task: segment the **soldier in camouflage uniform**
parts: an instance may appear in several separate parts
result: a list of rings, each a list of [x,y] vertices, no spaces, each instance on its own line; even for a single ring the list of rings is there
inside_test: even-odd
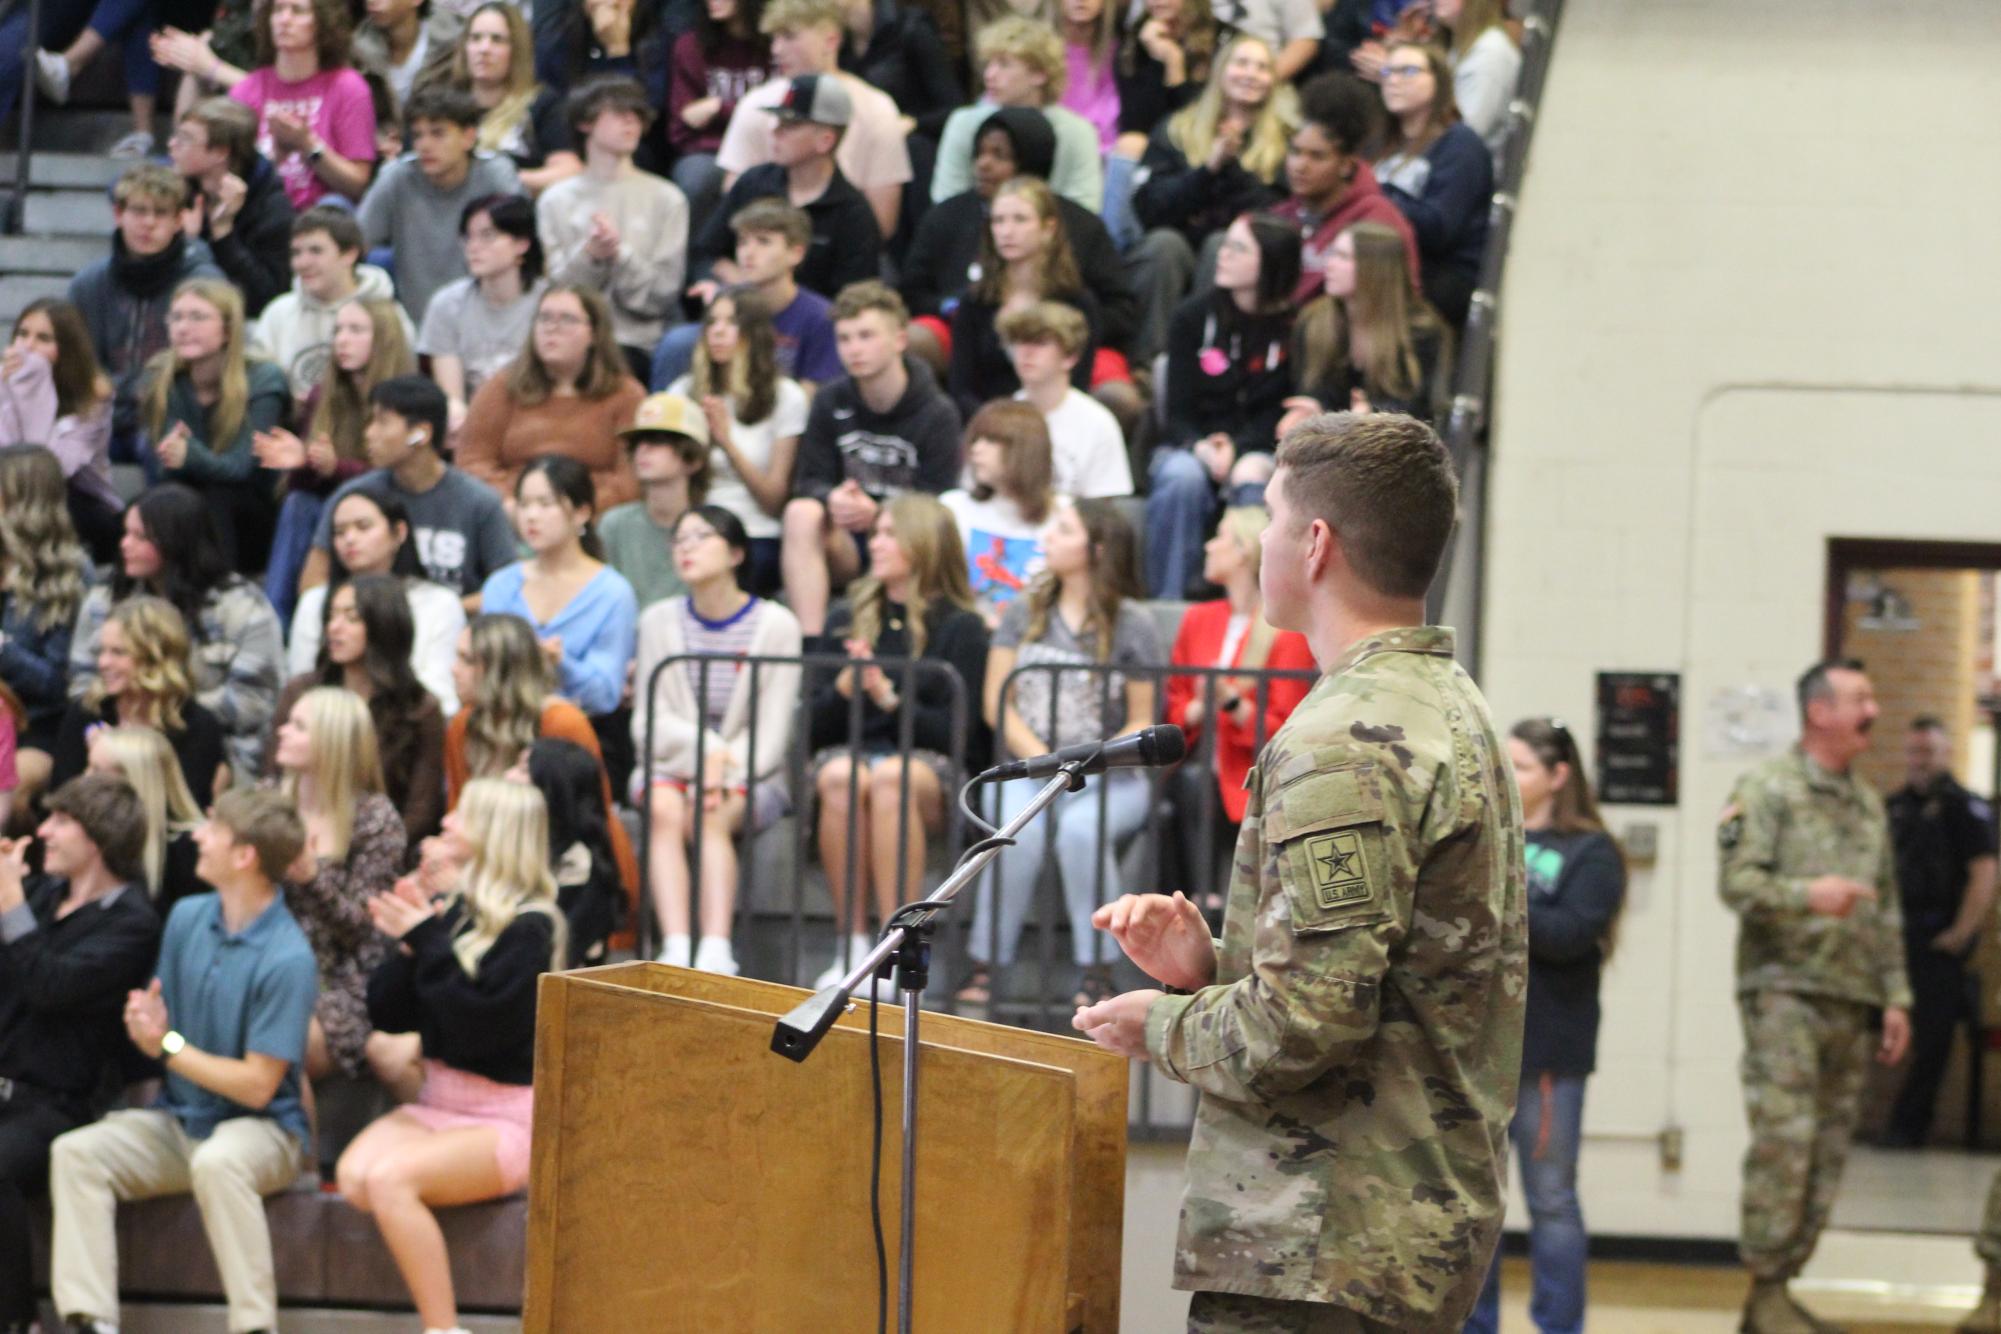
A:
[[[1315,417],[1281,445],[1261,566],[1265,610],[1274,625],[1305,631],[1326,674],[1269,743],[1252,772],[1221,942],[1184,896],[1124,896],[1097,918],[1141,968],[1182,994],[1138,990],[1080,1010],[1075,1025],[1108,1049],[1156,1061],[1164,1072],[1201,1090],[1175,1264],[1175,1286],[1191,1289],[1190,1331],[1456,1331],[1473,1306],[1500,1235],[1507,1132],[1517,1089],[1528,973],[1523,830],[1508,757],[1477,687],[1453,661],[1451,631],[1423,626],[1423,598],[1455,516],[1456,492],[1448,456],[1430,430],[1402,415]]]
[[[1868,743],[1877,705],[1859,662],[1817,664],[1799,679],[1802,739],[1797,749],[1752,769],[1740,779],[1719,822],[1720,892],[1738,917],[1737,990],[1746,1043],[1741,1068],[1750,1134],[1743,1170],[1740,1252],[1753,1280],[1742,1327],[1749,1334],[1814,1334],[1829,1327],[1791,1299],[1786,1286],[1810,1256],[1831,1211],[1873,1051],[1886,1064],[1901,1059],[1909,1034],[1909,1004],[1893,850],[1883,801],[1851,768]]]

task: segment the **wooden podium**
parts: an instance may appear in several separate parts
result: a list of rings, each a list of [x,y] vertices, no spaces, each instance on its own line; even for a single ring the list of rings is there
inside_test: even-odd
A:
[[[530,1334],[684,1331],[865,1332],[876,1328],[877,1273],[869,1210],[872,1101],[866,1006],[852,1007],[802,1065],[769,1050],[774,1022],[808,994],[795,988],[645,962],[547,976],[541,981],[524,1328]],[[926,1012],[921,1032],[914,1329],[923,1333],[1118,1331],[1128,1063],[1083,1041]],[[879,1009],[884,1117],[880,1185],[893,1328],[899,1241],[903,1011],[886,1002]]]

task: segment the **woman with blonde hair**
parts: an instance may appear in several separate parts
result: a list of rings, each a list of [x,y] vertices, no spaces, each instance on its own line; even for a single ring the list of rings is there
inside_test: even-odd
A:
[[[1325,254],[1324,293],[1302,308],[1294,329],[1294,375],[1302,395],[1288,399],[1276,433],[1281,437],[1296,421],[1324,410],[1403,413],[1428,423],[1438,419],[1449,373],[1450,332],[1414,287],[1408,267],[1406,247],[1398,231],[1382,223],[1364,221],[1339,233]]]
[[[613,332],[611,313],[602,296],[590,287],[555,283],[541,293],[528,341],[507,371],[489,378],[474,395],[461,431],[456,463],[466,473],[510,497],[524,467],[535,457],[552,453],[571,457],[591,471],[599,513],[638,498],[638,486],[617,433],[631,425],[645,390],[631,376]]]
[[[153,727],[129,725],[98,729],[88,739],[88,771],[123,778],[138,794],[147,825],[143,861],[147,889],[162,920],[180,898],[207,890],[194,871],[198,853],[192,835],[204,817],[189,788],[178,759],[166,736]]]
[[[395,300],[354,297],[335,310],[330,353],[323,377],[308,400],[310,445],[288,429],[276,428],[255,435],[252,447],[260,465],[280,474],[284,493],[265,577],[265,590],[281,622],[289,622],[298,594],[299,575],[329,496],[368,468],[364,437],[372,389],[387,379],[416,372],[417,362],[404,331],[404,317]]]
[[[397,944],[367,982],[368,1015],[383,1033],[416,1033],[422,1042],[423,1082],[417,1101],[387,1113],[364,1130],[343,1153],[335,1171],[340,1192],[354,1207],[373,1216],[427,1330],[451,1332],[460,1327],[448,1256],[433,1208],[502,1197],[526,1186],[531,1156],[536,994],[541,974],[566,966],[566,934],[549,859],[547,808],[541,792],[530,783],[483,777],[468,785],[463,804],[444,823],[445,861],[464,867],[446,884],[438,873],[407,876],[374,895],[368,910],[381,936]]]
[[[1492,157],[1480,136],[1462,121],[1454,95],[1451,70],[1445,52],[1431,45],[1402,44],[1391,47],[1382,68],[1382,98],[1390,119],[1382,153],[1372,165],[1385,194],[1409,222],[1418,242],[1423,292],[1428,301],[1454,329],[1464,324],[1486,245],[1494,181]]]
[[[771,824],[787,811],[786,762],[800,687],[800,668],[780,663],[743,671],[736,658],[797,658],[803,642],[799,622],[788,608],[744,591],[740,582],[749,542],[733,512],[705,504],[682,513],[673,530],[674,559],[689,594],[651,605],[639,622],[631,725],[639,776],[634,781],[651,785],[639,803],[651,822],[647,876],[664,939],[657,960],[728,974],[738,972],[731,939],[738,864],[734,838]],[[702,851],[697,940],[690,941],[690,868],[680,849],[698,840]],[[687,660],[657,674],[657,665],[674,657]]]
[[[1070,375],[1074,388],[1090,391],[1101,327],[1101,310],[1081,274],[1054,191],[1041,179],[1019,174],[1001,185],[995,193],[981,240],[978,277],[960,300],[951,318],[951,355],[948,390],[968,417],[983,403],[1012,395],[1021,383],[996,326],[1001,315],[1046,301],[1068,305],[1083,315],[1089,335]]]
[[[819,849],[833,895],[837,939],[847,942],[814,987],[836,982],[873,942],[859,886],[872,883],[876,922],[884,922],[899,904],[917,897],[925,869],[927,835],[938,833],[960,776],[953,762],[953,692],[939,672],[912,674],[871,666],[830,672],[812,693],[809,708],[813,782],[819,805]],[[852,584],[845,611],[837,611],[828,626],[828,638],[843,643],[851,658],[915,658],[952,667],[965,684],[966,754],[971,767],[982,766],[988,742],[975,712],[983,687],[990,634],[975,606],[958,529],[948,507],[924,493],[907,492],[882,507],[870,536],[870,573]],[[850,732],[856,694],[861,695],[860,736]],[[910,749],[902,750],[902,716],[910,717]]]
[[[88,328],[78,308],[64,299],[40,298],[27,304],[16,318],[10,343],[0,359],[0,441],[44,445],[54,454],[68,482],[67,502],[76,530],[95,560],[108,561],[115,551],[123,503],[111,477],[109,451],[114,393],[110,379],[100,368]]]
[[[1144,234],[1129,252],[1142,311],[1141,327],[1132,350],[1136,359],[1149,359],[1163,349],[1170,314],[1189,289],[1198,270],[1198,258],[1234,217],[1275,204],[1284,195],[1284,170],[1288,141],[1301,120],[1298,99],[1291,86],[1278,80],[1272,46],[1258,38],[1239,33],[1218,53],[1205,86],[1195,100],[1155,127],[1137,172],[1141,180],[1132,197],[1132,212]]]
[[[1576,1192],[1585,1084],[1595,1069],[1601,973],[1611,955],[1628,881],[1623,852],[1608,831],[1598,808],[1575,735],[1559,718],[1524,718],[1509,731],[1507,743],[1520,796],[1527,865],[1529,936],[1529,996],[1522,1049],[1521,1085],[1508,1135],[1518,1157],[1530,1219],[1531,1318],[1540,1330],[1584,1330],[1588,1239]],[[1498,1250],[1478,1302],[1465,1327],[1472,1334],[1493,1334],[1499,1327],[1500,1263]]]
[[[1507,0],[1432,0],[1433,18],[1447,31],[1454,97],[1466,125],[1487,143],[1498,180],[1506,138],[1507,112],[1518,85],[1522,63],[1521,51],[1507,25]]]
[[[71,700],[60,725],[52,758],[51,788],[86,770],[90,732],[97,727],[135,725],[157,729],[171,745],[197,809],[206,809],[216,793],[228,788],[232,773],[223,728],[216,716],[195,699],[191,641],[185,620],[172,603],[160,597],[140,595],[116,604],[98,634],[95,673],[81,698]]]
[[[384,792],[376,733],[367,704],[352,691],[323,685],[301,695],[277,730],[274,751],[278,787],[296,804],[307,833],[306,844],[282,885],[287,905],[314,949],[320,973],[319,999],[309,1028],[305,1068],[308,1078],[319,1080],[336,1070],[351,1077],[361,1072],[370,1027],[366,1002],[366,981],[386,950],[369,917],[370,898],[391,888],[404,864],[406,837],[403,820]]]
[[[284,371],[272,363],[248,357],[244,307],[236,287],[222,279],[195,278],[181,284],[173,296],[167,316],[168,346],[147,365],[140,414],[153,457],[167,479],[184,483],[202,495],[218,525],[226,559],[235,568],[257,570],[265,565],[275,520],[269,476],[261,471],[252,442],[284,421],[291,402]]]
[[[1208,883],[1210,850],[1231,847],[1246,808],[1245,778],[1264,742],[1274,735],[1310,689],[1310,679],[1274,679],[1261,686],[1250,677],[1202,678],[1170,675],[1166,684],[1166,720],[1183,728],[1192,757],[1206,732],[1215,739],[1206,764],[1194,760],[1177,768],[1168,788],[1175,804],[1181,879],[1191,895]],[[1258,506],[1233,506],[1223,511],[1216,534],[1204,545],[1203,579],[1224,589],[1224,597],[1192,605],[1182,617],[1170,657],[1172,665],[1243,670],[1316,671],[1316,663],[1303,634],[1276,630],[1263,617],[1259,579],[1263,533],[1271,522],[1268,510]]]
[[[53,453],[38,444],[0,445],[0,677],[23,705],[25,722],[18,736],[19,803],[31,802],[49,778],[50,757],[67,700],[70,640],[86,589],[87,559],[72,527],[62,469]]]
[[[546,737],[570,741],[588,750],[603,768],[603,751],[589,719],[576,705],[555,695],[555,669],[528,622],[518,616],[488,613],[475,617],[459,637],[452,682],[462,706],[447,727],[445,745],[447,807],[455,807],[468,784],[478,778],[504,776],[539,739]],[[636,889],[637,869],[623,825],[614,820],[610,834],[628,895]],[[602,775],[603,795],[608,810],[613,801],[609,775]]]
[[[1058,504],[1045,538],[1046,570],[1007,610],[992,638],[983,684],[983,712],[1008,758],[1030,758],[1070,745],[1132,733],[1154,722],[1157,688],[1152,676],[1122,669],[1155,667],[1166,660],[1157,624],[1141,601],[1134,532],[1117,507],[1103,499]],[[999,858],[998,894],[992,877],[981,877],[969,951],[975,967],[956,995],[961,1004],[984,1005],[992,999],[996,970],[1010,966],[1051,844],[1063,888],[1079,977],[1076,1004],[1091,1004],[1111,994],[1111,966],[1116,950],[1090,923],[1093,912],[1122,892],[1114,849],[1144,822],[1150,786],[1137,770],[1120,770],[1089,791],[1064,795]],[[997,823],[1014,818],[1034,793],[1034,784],[1002,784]],[[1016,666],[1059,669],[1029,671],[1008,685]],[[1065,673],[1063,665],[1098,669]]]
[[[478,150],[507,154],[516,163],[522,188],[533,197],[559,181],[581,173],[584,164],[573,148],[574,134],[565,117],[563,92],[536,82],[532,34],[520,7],[505,0],[489,0],[472,11],[450,65],[450,83],[470,91],[483,112],[476,143]]]

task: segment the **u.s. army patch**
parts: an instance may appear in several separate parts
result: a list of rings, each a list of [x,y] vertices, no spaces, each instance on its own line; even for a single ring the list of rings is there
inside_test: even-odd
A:
[[[1369,901],[1372,896],[1365,854],[1360,834],[1353,829],[1308,838],[1305,842],[1305,853],[1316,901],[1322,909],[1334,909]]]
[[[1720,848],[1727,852],[1734,849],[1742,836],[1743,820],[1741,807],[1733,801],[1720,813],[1717,836]]]

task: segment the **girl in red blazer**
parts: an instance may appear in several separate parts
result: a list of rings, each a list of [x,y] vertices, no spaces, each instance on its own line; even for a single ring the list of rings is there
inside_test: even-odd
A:
[[[1176,675],[1167,683],[1167,719],[1185,731],[1193,754],[1215,710],[1215,743],[1212,765],[1184,764],[1169,786],[1177,808],[1184,880],[1201,881],[1216,848],[1229,848],[1246,807],[1245,778],[1265,740],[1275,733],[1311,687],[1310,679],[1274,679],[1267,684],[1262,715],[1256,678],[1231,676],[1210,683],[1201,677]],[[1305,636],[1293,631],[1278,631],[1262,618],[1258,571],[1262,534],[1270,519],[1262,505],[1233,507],[1224,511],[1217,532],[1204,547],[1204,578],[1224,588],[1225,598],[1190,606],[1181,622],[1171,656],[1173,666],[1317,671]],[[1205,827],[1215,838],[1204,840]]]

